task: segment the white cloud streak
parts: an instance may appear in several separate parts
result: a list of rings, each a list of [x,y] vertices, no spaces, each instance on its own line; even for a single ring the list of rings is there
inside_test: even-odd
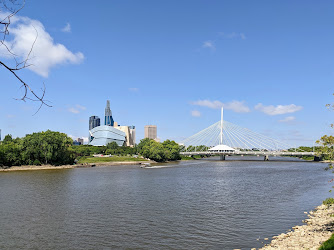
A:
[[[75,114],[78,114],[82,111],[86,110],[86,107],[82,106],[78,104],[76,105],[74,106],[76,107],[72,107],[68,108],[68,111]]]
[[[280,122],[283,123],[289,123],[295,121],[296,118],[293,116],[290,116],[286,117],[283,119],[278,121]]]
[[[207,41],[203,42],[203,43],[202,47],[205,48],[206,48],[210,49],[214,51],[216,48],[213,42],[211,41]]]
[[[138,92],[140,90],[137,88],[129,88],[128,90],[132,92]]]
[[[223,103],[217,100],[213,101],[207,100],[198,100],[200,101],[191,102],[192,105],[194,105],[206,107],[213,109],[219,109],[222,107],[224,107],[224,109],[231,110],[238,113],[245,113],[250,112],[250,108],[247,106],[246,106],[244,101],[237,101],[235,100],[231,102],[227,103]]]
[[[194,111],[191,111],[191,115],[194,117],[200,117],[201,115],[202,114],[198,111],[196,110],[192,110]]]
[[[246,38],[245,34],[243,33],[238,33],[234,32],[230,33],[219,32],[219,35],[222,37],[229,39],[233,39],[235,38],[245,40]]]
[[[62,32],[69,33],[71,32],[71,27],[70,23],[67,23],[66,26],[61,29]]]
[[[50,69],[58,65],[67,64],[79,64],[84,60],[84,56],[81,52],[73,53],[62,44],[55,43],[53,37],[46,31],[44,26],[40,21],[31,19],[27,17],[14,16],[11,20],[12,22],[9,28],[9,35],[6,44],[14,54],[18,55],[20,60],[25,60],[33,47],[32,53],[30,55],[29,65],[28,69],[44,77],[48,77]],[[0,56],[9,58],[11,57],[7,51],[6,51],[4,46],[0,46]]]
[[[298,106],[294,104],[286,105],[280,105],[274,106],[272,105],[266,106],[261,103],[260,103],[255,106],[255,109],[260,111],[268,115],[279,115],[283,114],[292,113],[299,111],[303,108],[302,106]]]

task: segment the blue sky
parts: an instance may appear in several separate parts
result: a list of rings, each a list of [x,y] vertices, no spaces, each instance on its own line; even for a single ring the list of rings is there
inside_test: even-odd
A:
[[[33,54],[34,66],[18,72],[37,92],[46,83],[46,99],[52,103],[52,108],[43,107],[37,114],[33,115],[38,108],[37,103],[17,101],[22,92],[18,81],[4,68],[0,68],[1,97],[0,102],[0,126],[3,135],[10,134],[19,138],[26,134],[49,129],[64,132],[74,137],[88,137],[88,116],[97,115],[103,119],[106,100],[110,100],[114,120],[123,125],[136,125],[137,142],[144,137],[144,125],[153,124],[158,125],[158,136],[161,140],[172,139],[179,141],[207,127],[220,119],[220,106],[225,105],[224,119],[235,124],[286,142],[292,145],[310,145],[324,134],[332,133],[329,124],[333,122],[334,112],[327,111],[324,104],[334,102],[332,94],[334,90],[334,31],[333,1],[201,1],[195,0],[173,1],[102,1],[98,4],[88,1],[54,1],[28,0],[17,21],[13,23],[11,35],[8,40],[16,43],[13,49],[25,54],[29,40],[21,33],[34,34],[33,26],[38,29],[38,37]],[[9,63],[9,58],[0,53],[1,59]]]

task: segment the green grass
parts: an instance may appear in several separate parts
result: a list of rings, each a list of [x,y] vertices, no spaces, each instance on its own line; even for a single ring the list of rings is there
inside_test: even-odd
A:
[[[109,162],[115,162],[132,161],[148,161],[148,160],[141,158],[137,158],[125,156],[114,156],[112,157],[83,157],[79,159],[78,164],[89,163]]]
[[[332,234],[332,236],[320,246],[319,250],[330,250],[334,249],[334,234]]]

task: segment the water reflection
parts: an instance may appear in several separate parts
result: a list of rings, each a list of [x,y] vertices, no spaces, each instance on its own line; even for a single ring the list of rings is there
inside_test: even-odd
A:
[[[158,164],[155,168],[144,169],[137,166],[102,167],[82,169],[17,172],[0,173],[0,220],[2,225],[0,229],[0,249],[51,249],[70,248],[74,249],[119,248],[159,248],[198,249],[209,248],[224,249],[260,247],[262,243],[255,239],[268,237],[278,234],[301,222],[305,217],[304,211],[308,211],[320,204],[322,200],[328,196],[330,173],[323,171],[324,164],[298,161],[285,162],[280,160],[266,162],[252,158],[240,161],[232,157],[227,161],[219,161],[211,159],[165,164]]]

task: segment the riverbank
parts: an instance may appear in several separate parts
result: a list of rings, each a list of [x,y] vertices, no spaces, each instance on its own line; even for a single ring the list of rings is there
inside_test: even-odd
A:
[[[307,223],[306,225],[298,226],[293,227],[290,232],[284,233],[273,237],[271,243],[261,248],[262,250],[275,249],[312,249],[317,250],[321,245],[321,244],[330,238],[333,232],[334,228],[334,205],[326,206],[328,205],[320,205],[315,210],[308,213],[309,218],[303,221]]]
[[[99,166],[110,166],[131,165],[139,165],[143,163],[154,163],[151,161],[146,161],[148,160],[144,161],[131,161],[111,162],[100,162],[83,164],[69,165],[63,165],[59,166],[47,165],[36,166],[36,165],[15,166],[5,169],[0,168],[0,172],[17,171],[41,170],[53,170],[66,169],[81,168],[85,168]]]

